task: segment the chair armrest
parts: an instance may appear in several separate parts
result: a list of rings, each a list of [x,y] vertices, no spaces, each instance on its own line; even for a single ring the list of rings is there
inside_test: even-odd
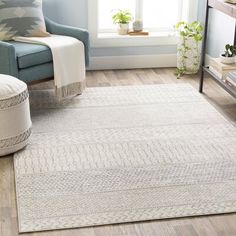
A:
[[[0,74],[5,74],[10,75],[16,77],[18,77],[18,69],[16,55],[15,49],[13,45],[8,42],[0,41]]]
[[[62,25],[55,22],[54,22],[46,17],[45,16],[45,20],[47,31],[52,34],[63,35],[72,37],[76,38],[81,41],[82,41],[85,47],[85,58],[86,66],[89,66],[89,56],[90,48],[89,35],[88,31],[83,29],[69,26]]]

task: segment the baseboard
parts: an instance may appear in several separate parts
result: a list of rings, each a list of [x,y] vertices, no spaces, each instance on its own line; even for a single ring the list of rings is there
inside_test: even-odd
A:
[[[121,56],[117,56],[95,57],[91,57],[90,65],[89,70],[99,70],[118,69],[125,69],[146,68],[157,68],[172,67],[176,67],[177,62],[176,61],[177,55],[175,54],[162,54],[160,55],[143,55]]]

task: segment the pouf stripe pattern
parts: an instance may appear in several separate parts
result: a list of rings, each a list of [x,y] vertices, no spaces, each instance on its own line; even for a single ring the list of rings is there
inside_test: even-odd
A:
[[[10,147],[16,145],[25,141],[30,137],[31,133],[31,129],[30,127],[27,131],[22,134],[18,135],[19,136],[13,137],[8,139],[0,140],[0,147],[1,149]]]
[[[18,151],[26,146],[28,142],[29,138],[31,134],[31,128],[32,124],[30,116],[29,95],[28,89],[26,84],[18,79],[8,75],[0,75],[0,157],[8,155]]]
[[[29,96],[28,90],[27,88],[24,92],[18,95],[11,98],[5,99],[6,100],[1,100],[0,105],[0,109],[6,109],[12,107],[10,106],[15,106],[21,103],[30,97]]]

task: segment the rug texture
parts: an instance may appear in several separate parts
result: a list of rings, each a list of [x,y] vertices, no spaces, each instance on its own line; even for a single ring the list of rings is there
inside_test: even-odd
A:
[[[33,126],[33,133],[30,144],[26,149],[18,153],[14,157],[19,226],[20,232],[28,232],[89,226],[170,218],[236,212],[236,128],[228,121],[196,91],[190,85],[182,84],[175,85],[159,85],[93,88],[88,88],[83,95],[72,100],[67,100],[60,104],[55,99],[52,91],[48,90],[31,92],[31,102]]]

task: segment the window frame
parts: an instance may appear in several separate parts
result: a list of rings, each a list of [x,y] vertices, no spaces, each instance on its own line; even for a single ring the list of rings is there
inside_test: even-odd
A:
[[[100,34],[98,27],[99,27],[98,22],[98,0],[88,0],[88,27],[90,34],[91,46],[95,48],[106,47],[121,47],[142,46],[146,46],[173,45],[177,45],[177,37],[174,32],[174,30],[166,29],[156,29],[152,28],[147,30],[150,32],[149,36],[132,36],[127,35],[123,36],[118,35],[116,32],[110,30],[106,30]],[[181,20],[186,20],[184,21],[190,22],[198,19],[197,18],[198,0],[178,0],[181,5],[182,10],[178,13],[181,14]],[[136,5],[137,5],[135,13],[135,17],[142,18],[142,11],[141,9],[143,0],[136,0]]]

